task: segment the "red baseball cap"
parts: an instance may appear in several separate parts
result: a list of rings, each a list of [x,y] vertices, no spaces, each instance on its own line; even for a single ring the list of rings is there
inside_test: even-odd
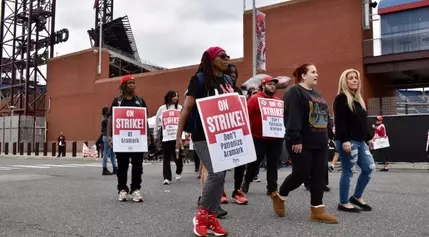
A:
[[[131,75],[125,75],[121,77],[120,82],[121,84],[125,83],[130,80],[134,80],[134,77]]]
[[[271,76],[267,76],[265,77],[261,80],[261,84],[264,84],[268,82],[275,82],[277,84],[279,81],[277,79],[273,79]]]

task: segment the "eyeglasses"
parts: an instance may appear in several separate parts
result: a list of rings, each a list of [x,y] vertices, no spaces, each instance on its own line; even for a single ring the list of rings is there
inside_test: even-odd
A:
[[[220,54],[217,56],[223,60],[229,60],[230,59],[230,55],[229,57],[226,53],[221,53],[223,54]]]

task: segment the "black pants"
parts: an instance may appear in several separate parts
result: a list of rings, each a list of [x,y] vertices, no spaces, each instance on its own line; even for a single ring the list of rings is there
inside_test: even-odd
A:
[[[182,173],[183,169],[183,165],[182,150],[180,150],[179,158],[177,160],[176,156],[175,147],[176,141],[169,141],[165,142],[162,142],[163,158],[163,172],[164,180],[166,179],[170,181],[172,180],[171,164],[170,164],[172,156],[173,157],[176,164],[176,174],[180,175]]]
[[[386,156],[386,149],[388,148],[382,148],[380,149],[374,150],[373,152],[373,156],[376,162],[383,163],[384,165],[387,161]]]
[[[118,165],[117,177],[118,181],[118,191],[125,190],[130,193],[136,190],[140,190],[141,186],[143,170],[143,153],[116,153],[116,157]],[[131,174],[131,180],[130,189],[128,188],[127,183],[128,170],[130,161],[131,158],[132,169]]]
[[[246,168],[246,165],[242,165],[242,166],[235,167],[234,172],[234,192],[239,190],[243,181]],[[258,169],[259,171],[259,168]]]
[[[194,160],[195,168],[195,172],[198,172],[199,170],[200,164],[200,160],[195,150],[192,151]]]
[[[260,168],[260,165],[266,155],[267,171],[267,189],[269,192],[273,192],[277,191],[278,167],[278,163],[282,152],[283,146],[283,139],[270,140],[255,138],[253,138],[257,157],[257,161],[247,164],[247,168],[245,176],[245,181],[249,183],[252,182],[255,177],[258,173],[258,169]]]
[[[329,167],[325,168],[327,169],[325,176],[325,184],[326,186],[329,185]],[[304,182],[305,187],[311,187],[309,186],[310,184],[310,179],[308,179],[308,180]]]
[[[328,159],[328,147],[326,146],[319,149],[303,149],[301,153],[298,154],[292,151],[292,145],[286,140],[286,148],[289,154],[289,156],[292,162],[292,172],[284,181],[280,188],[280,195],[284,196],[288,196],[289,192],[294,190],[299,187],[305,182],[309,180],[311,196],[311,206],[317,206],[323,204],[323,199]]]
[[[65,146],[58,146],[58,153],[57,157],[63,156],[64,158],[65,156]]]

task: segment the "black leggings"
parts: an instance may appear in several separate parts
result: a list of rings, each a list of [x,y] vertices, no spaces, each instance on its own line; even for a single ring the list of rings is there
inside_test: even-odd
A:
[[[140,190],[141,186],[143,169],[143,153],[116,153],[116,157],[118,164],[117,178],[118,180],[118,191],[124,190],[131,193],[136,190]],[[128,171],[130,160],[131,159],[132,168],[130,189],[127,187],[127,182]]]
[[[240,190],[242,182],[243,182],[245,171],[246,169],[246,165],[242,165],[242,166],[235,167],[234,172],[234,191],[236,191]]]
[[[183,163],[182,150],[180,150],[179,158],[177,160],[175,149],[176,141],[168,141],[166,142],[162,142],[163,158],[163,172],[164,180],[166,179],[170,181],[172,180],[172,175],[170,161],[171,163],[171,161],[172,156],[176,164],[176,174],[179,175],[182,173],[183,169]]]
[[[286,141],[286,147],[288,151],[290,159],[292,160],[292,172],[284,181],[280,188],[280,195],[284,196],[288,196],[289,192],[294,190],[302,185],[304,182],[309,180],[311,196],[311,205],[314,206],[322,205],[325,185],[325,177],[327,171],[328,155],[328,146],[318,149],[303,149],[301,153],[297,154],[291,150],[292,145]]]

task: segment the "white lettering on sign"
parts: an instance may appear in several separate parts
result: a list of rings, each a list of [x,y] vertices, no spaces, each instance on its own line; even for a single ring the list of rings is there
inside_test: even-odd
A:
[[[168,118],[163,118],[163,122],[165,126],[171,124],[178,124],[179,122],[179,117],[166,117]],[[171,115],[174,116],[174,115],[175,114]]]
[[[129,117],[134,117],[134,110],[126,110],[126,116]]]
[[[283,109],[281,108],[274,108],[262,107],[263,113],[263,114],[268,116],[283,117]]]
[[[145,125],[145,120],[143,119],[131,119],[121,118],[117,118],[115,122],[115,124],[116,128],[123,129],[144,129]],[[127,114],[128,116],[128,112],[127,110]]]
[[[218,103],[218,107],[220,111],[224,111],[229,110],[229,106],[227,100],[219,100]]]
[[[236,112],[231,112],[223,114],[216,115],[209,117],[206,119],[208,126],[209,131],[212,133],[227,130],[229,130],[233,128],[237,128],[241,127],[246,124],[245,123],[245,119],[243,114],[242,111],[234,111]]]

